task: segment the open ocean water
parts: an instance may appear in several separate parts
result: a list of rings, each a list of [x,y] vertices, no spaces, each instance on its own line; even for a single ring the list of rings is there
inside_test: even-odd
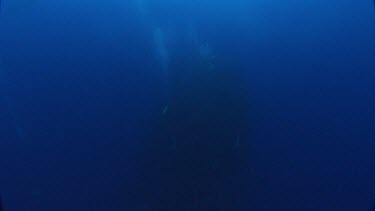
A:
[[[0,0],[0,211],[93,211],[97,210],[120,211],[370,211],[375,209],[375,7],[373,0],[257,0],[192,0],[188,1],[166,0]]]

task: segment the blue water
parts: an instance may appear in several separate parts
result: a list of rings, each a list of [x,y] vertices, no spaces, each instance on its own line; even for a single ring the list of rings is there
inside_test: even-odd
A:
[[[0,190],[4,211],[120,210],[139,211],[199,210],[264,211],[296,211],[369,210],[375,203],[375,125],[375,10],[372,0],[304,0],[255,1],[235,0],[170,1],[166,0],[101,1],[75,0],[1,0],[0,27]]]

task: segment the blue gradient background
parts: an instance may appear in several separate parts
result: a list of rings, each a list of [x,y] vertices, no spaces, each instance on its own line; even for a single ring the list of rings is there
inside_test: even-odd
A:
[[[139,143],[144,137],[144,131],[148,126],[148,119],[161,103],[163,78],[154,55],[151,27],[158,25],[168,29],[172,38],[182,36],[187,25],[193,22],[201,39],[213,46],[216,55],[247,77],[250,101],[251,143],[253,147],[249,155],[261,180],[255,202],[250,205],[254,211],[296,211],[369,210],[375,201],[375,82],[375,9],[371,0],[294,0],[226,1],[220,0],[184,1],[159,0],[147,1],[147,13],[142,16],[131,1],[64,0],[3,0],[0,24],[0,83],[0,187],[5,211],[120,210],[138,210],[141,202],[131,200],[128,189],[134,181],[138,157],[142,147]],[[183,45],[171,43],[173,51],[184,51]]]

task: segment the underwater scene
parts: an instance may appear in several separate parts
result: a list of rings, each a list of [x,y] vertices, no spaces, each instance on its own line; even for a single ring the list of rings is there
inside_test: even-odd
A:
[[[371,0],[230,0],[23,0],[0,0],[0,211],[296,211],[375,211],[375,2]]]

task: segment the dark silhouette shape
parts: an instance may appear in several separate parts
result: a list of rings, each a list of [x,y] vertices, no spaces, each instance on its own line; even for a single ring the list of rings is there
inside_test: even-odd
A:
[[[149,209],[156,211],[167,211],[186,210],[203,211],[212,210],[221,211],[236,210],[243,199],[244,192],[246,187],[245,181],[250,180],[247,176],[248,167],[247,158],[249,154],[247,145],[248,121],[247,109],[248,108],[240,76],[236,75],[239,71],[222,68],[213,68],[212,60],[196,59],[192,61],[181,60],[171,65],[170,86],[170,96],[166,104],[166,108],[160,112],[150,132],[149,138],[145,144],[144,160],[140,164],[139,189],[142,198]]]

